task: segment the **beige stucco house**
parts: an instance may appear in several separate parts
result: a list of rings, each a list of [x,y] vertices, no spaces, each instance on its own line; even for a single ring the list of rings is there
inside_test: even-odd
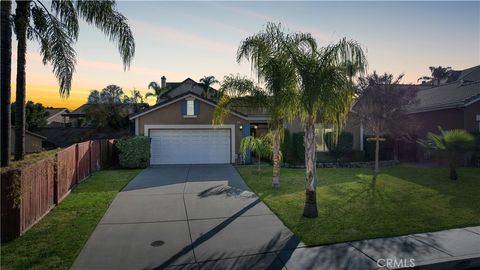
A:
[[[236,163],[242,159],[239,149],[242,138],[253,134],[258,130],[265,129],[269,118],[265,115],[250,115],[232,110],[226,118],[223,125],[212,125],[213,113],[217,104],[215,100],[206,97],[202,92],[202,87],[191,78],[179,83],[172,83],[168,84],[162,79],[163,87],[170,88],[169,97],[154,106],[129,117],[135,122],[135,134],[148,136],[152,138],[151,145],[151,164],[184,164],[207,163]]]

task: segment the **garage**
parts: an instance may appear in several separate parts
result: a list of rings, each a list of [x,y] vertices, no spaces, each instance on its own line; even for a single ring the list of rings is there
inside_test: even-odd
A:
[[[210,164],[231,163],[232,151],[231,129],[226,128],[222,129],[218,128],[208,128],[204,129],[149,129],[149,135],[151,138],[151,165],[164,164]]]

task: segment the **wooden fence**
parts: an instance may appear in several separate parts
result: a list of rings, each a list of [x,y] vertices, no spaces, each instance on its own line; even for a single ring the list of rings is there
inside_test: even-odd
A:
[[[76,185],[94,172],[115,164],[117,159],[114,147],[114,140],[96,140],[75,144],[56,153],[53,158],[47,158],[21,168],[10,170],[1,174],[1,241],[7,241],[15,238],[24,233],[30,228],[66,197]]]

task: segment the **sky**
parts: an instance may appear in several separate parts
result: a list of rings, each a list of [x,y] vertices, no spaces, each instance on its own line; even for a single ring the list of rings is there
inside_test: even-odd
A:
[[[368,72],[388,72],[397,75],[404,73],[403,83],[415,83],[420,76],[429,75],[428,66],[450,66],[457,71],[480,64],[480,2],[214,2],[190,2],[118,1],[118,10],[128,18],[135,38],[136,52],[130,69],[125,71],[115,44],[111,42],[96,28],[81,22],[79,39],[75,45],[77,56],[77,64],[69,99],[61,98],[58,92],[58,84],[49,64],[43,66],[37,43],[29,40],[27,58],[27,100],[39,102],[46,106],[76,108],[85,102],[91,89],[101,89],[110,84],[120,85],[127,94],[134,88],[146,94],[149,82],[158,81],[164,75],[169,82],[182,81],[189,77],[197,81],[203,76],[214,75],[220,82],[225,75],[237,73],[254,78],[249,61],[237,63],[235,57],[237,47],[243,39],[262,30],[268,22],[278,22],[291,31],[310,32],[321,46],[328,45],[344,37],[358,41],[365,49],[369,66]],[[13,37],[12,81],[15,82],[16,41]],[[12,93],[16,90],[13,84]],[[154,103],[153,97],[149,102]]]

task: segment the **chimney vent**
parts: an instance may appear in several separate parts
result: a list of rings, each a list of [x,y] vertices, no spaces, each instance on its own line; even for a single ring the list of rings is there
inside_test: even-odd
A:
[[[166,88],[166,78],[167,77],[163,76],[161,78],[161,86],[162,88]]]

